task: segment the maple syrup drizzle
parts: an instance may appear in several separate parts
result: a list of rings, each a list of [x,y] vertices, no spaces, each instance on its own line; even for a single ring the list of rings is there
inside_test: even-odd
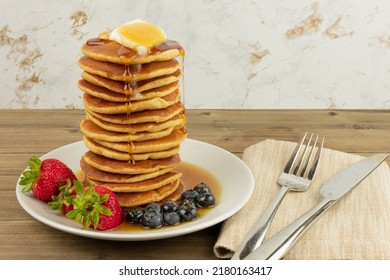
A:
[[[182,173],[181,182],[184,187],[184,191],[194,188],[198,184],[202,182],[207,183],[210,187],[212,192],[215,197],[217,206],[219,202],[221,197],[222,187],[219,181],[215,176],[205,169],[197,165],[187,162],[181,162],[175,171]],[[124,217],[122,223],[114,231],[128,232],[141,231],[154,231],[159,229],[147,229],[143,228],[140,224],[131,224],[127,222],[125,217],[126,213],[126,209],[124,209]],[[200,219],[209,212],[213,210],[213,206],[212,208],[198,208],[198,214]],[[191,221],[186,222],[181,222],[179,225],[168,227],[174,229],[176,227],[180,227],[181,224],[191,223]],[[161,229],[167,229],[168,226],[164,226],[160,228]]]
[[[181,101],[184,106],[185,104],[185,95],[184,70],[184,64],[185,52],[183,47],[177,41],[171,40],[167,40],[167,41],[157,46],[152,49],[152,53],[154,51],[164,51],[172,49],[178,49],[180,53],[181,59],[181,68],[182,72],[181,85],[182,89],[181,90]]]
[[[123,59],[127,58],[131,58],[135,56],[136,56],[136,52],[130,49],[123,46],[120,46],[120,47],[117,52],[119,58]]]
[[[137,82],[135,81],[137,74],[141,71],[142,67],[142,65],[141,64],[131,65],[125,64],[124,67],[124,71],[123,76],[125,77],[129,77],[131,81],[126,81],[129,79],[125,79],[124,86],[125,93],[127,94],[126,109],[128,124],[128,129],[129,139],[127,145],[128,145],[129,163],[134,164],[135,164],[134,155],[134,145],[133,141],[130,140],[131,136],[131,124],[130,120],[131,116],[131,94],[129,93],[134,93],[137,89]],[[123,54],[123,52],[120,53]]]
[[[184,65],[185,53],[183,49],[180,50],[181,60],[181,68],[182,72],[181,83],[181,93],[180,91],[181,101],[182,103],[185,107],[185,83],[184,76],[185,78],[184,69]]]
[[[126,94],[126,112],[128,125],[128,139],[127,143],[129,158],[129,163],[134,164],[135,164],[135,162],[133,156],[133,146],[134,148],[133,142],[129,139],[131,139],[131,124],[130,120],[131,116],[131,98],[130,94]],[[129,83],[125,82],[125,90],[126,92],[126,87],[129,85],[127,84]]]
[[[181,52],[184,52],[184,50],[182,46],[176,41],[172,40],[167,40],[167,41],[158,45],[153,48],[152,47],[152,51],[164,51],[172,49],[177,49]]]
[[[88,40],[87,41],[87,45],[91,46],[98,45],[103,45],[107,43],[104,41],[108,41],[106,40],[105,40],[98,38],[92,38]]]
[[[129,138],[127,142],[127,146],[128,150],[129,160],[128,162],[132,164],[135,164],[134,156],[133,155],[134,149],[134,145],[133,141],[129,140],[131,139],[131,129],[130,131],[131,125],[130,119],[131,117],[131,103],[130,98],[131,98],[129,94],[127,94],[126,97],[127,97],[126,106],[126,110],[128,125],[128,132]]]

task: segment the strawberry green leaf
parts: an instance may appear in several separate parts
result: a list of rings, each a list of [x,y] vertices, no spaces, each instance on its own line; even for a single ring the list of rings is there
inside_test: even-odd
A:
[[[31,157],[27,162],[29,169],[24,172],[23,173],[21,178],[19,182],[20,185],[25,186],[22,190],[22,192],[29,192],[31,191],[33,186],[39,177],[42,163],[41,160],[36,157]]]
[[[100,219],[100,216],[98,212],[94,212],[93,214],[92,212],[92,216],[93,228],[96,229]]]
[[[109,195],[107,194],[103,194],[100,198],[100,203],[106,202],[109,198]]]
[[[40,159],[34,156],[32,157],[31,157],[27,163],[31,169],[32,170],[39,170],[41,168],[42,162]]]
[[[85,189],[83,184],[79,181],[75,180],[74,182],[74,186],[76,193],[80,198],[84,198],[85,196]]]
[[[84,228],[88,228],[90,226],[91,222],[90,216],[86,216],[84,220]]]
[[[30,192],[32,189],[32,183],[27,183],[29,184],[25,184],[25,186],[22,190],[23,193]],[[24,185],[20,183],[18,183],[21,185]]]
[[[76,215],[77,217],[78,211],[79,210],[74,209],[70,211],[66,214],[66,217],[71,219],[75,219]]]
[[[58,210],[61,209],[61,208],[63,204],[62,202],[58,201],[52,201],[48,203],[48,204],[50,208],[50,209],[54,210]]]
[[[101,206],[99,212],[99,213],[104,215],[111,216],[113,214],[111,210],[109,210],[111,209],[105,206]]]
[[[52,201],[48,203],[49,207],[53,210],[57,210],[61,208],[63,205],[68,206],[70,205],[74,197],[71,194],[73,190],[73,188],[72,183],[70,179],[67,179],[66,184],[64,185],[59,186],[60,193],[56,196],[52,196]]]

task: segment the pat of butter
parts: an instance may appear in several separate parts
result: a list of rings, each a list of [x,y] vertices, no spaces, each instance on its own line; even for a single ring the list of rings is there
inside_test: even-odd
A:
[[[147,22],[140,19],[137,19],[121,25],[114,29],[109,35],[109,39],[118,43],[128,48],[135,50],[140,56],[144,56],[148,54],[152,48],[162,43],[166,42],[167,38],[166,34],[161,28],[157,26]]]

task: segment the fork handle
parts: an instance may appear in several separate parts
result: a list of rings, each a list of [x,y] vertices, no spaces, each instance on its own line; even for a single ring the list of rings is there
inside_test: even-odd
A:
[[[324,199],[304,214],[282,230],[269,239],[264,242],[259,248],[255,250],[244,259],[249,260],[273,260],[282,259],[287,253],[290,249],[299,239],[314,221],[332,205],[336,201],[327,199]]]
[[[282,201],[286,194],[289,190],[289,187],[282,185],[282,186],[267,207],[253,226],[245,239],[240,246],[236,251],[231,259],[234,260],[239,260],[244,259],[248,255],[254,250],[259,247],[263,240],[277,211]]]

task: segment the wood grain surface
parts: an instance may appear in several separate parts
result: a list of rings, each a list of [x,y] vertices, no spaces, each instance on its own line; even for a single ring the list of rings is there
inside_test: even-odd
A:
[[[220,224],[201,231],[174,238],[151,241],[129,242],[99,240],[72,235],[49,227],[36,220],[23,210],[17,201],[15,194],[15,188],[18,178],[26,166],[26,160],[33,155],[40,156],[52,150],[67,144],[82,140],[82,134],[79,128],[79,123],[84,117],[84,110],[0,110],[0,190],[2,198],[0,205],[0,259],[152,259],[214,259],[213,246],[218,236]],[[212,110],[186,110],[188,119],[187,128],[190,138],[214,144],[231,152],[240,157],[246,147],[266,139],[297,141],[304,131],[311,131],[326,137],[325,147],[333,149],[366,156],[380,152],[390,153],[390,111],[386,110],[365,111],[360,110]]]

